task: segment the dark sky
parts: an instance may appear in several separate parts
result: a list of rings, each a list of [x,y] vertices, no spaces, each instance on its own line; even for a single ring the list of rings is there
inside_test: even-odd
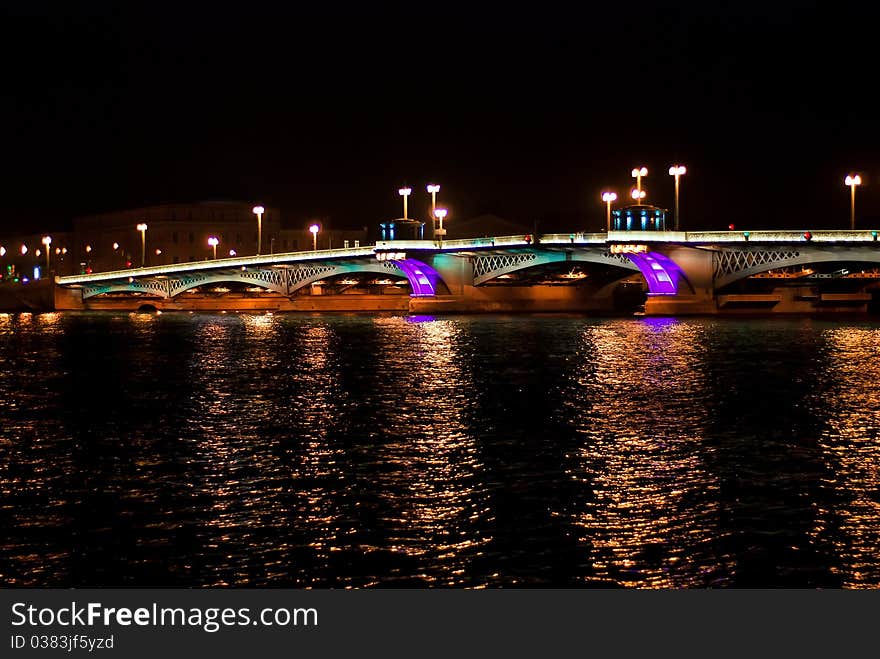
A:
[[[219,199],[251,200],[280,206],[291,226],[321,215],[337,226],[361,226],[401,215],[397,188],[406,180],[415,190],[411,208],[422,216],[429,200],[423,185],[435,179],[453,220],[488,211],[549,230],[597,229],[603,224],[602,188],[628,193],[632,166],[648,165],[648,201],[670,207],[673,187],[667,166],[679,160],[689,166],[682,190],[682,217],[687,228],[760,227],[827,228],[848,226],[848,191],[841,181],[849,169],[862,172],[867,184],[858,192],[857,209],[866,226],[880,223],[880,125],[876,15],[843,3],[616,3],[602,9],[558,3],[321,3],[315,6],[250,4],[189,6],[76,4],[77,8],[39,8],[34,3],[6,4],[0,16],[0,53],[3,59],[0,228],[62,229],[74,215],[159,203]]]

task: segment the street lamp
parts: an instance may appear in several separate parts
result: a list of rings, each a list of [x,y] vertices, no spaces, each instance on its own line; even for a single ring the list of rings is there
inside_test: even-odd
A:
[[[403,197],[403,219],[408,219],[407,214],[407,203],[408,197],[412,192],[411,188],[407,187],[403,187],[398,190],[399,194]]]
[[[686,167],[682,165],[673,165],[668,170],[670,175],[674,176],[675,182],[674,230],[679,231],[679,193],[680,177],[686,173]]]
[[[259,205],[253,207],[252,212],[257,215],[258,229],[257,245],[257,249],[256,254],[260,256],[261,250],[261,232],[262,216],[265,210],[263,206]]]
[[[431,208],[432,224],[432,228],[436,233],[436,217],[435,213],[436,207],[436,194],[440,191],[440,186],[437,184],[428,184],[426,188],[428,193],[431,194],[432,202]]]
[[[441,244],[446,232],[443,226],[443,221],[448,214],[448,210],[444,208],[436,208],[434,211],[435,216],[439,219],[439,227],[435,233],[438,239]]]
[[[845,184],[851,188],[851,211],[850,215],[851,225],[851,230],[855,230],[855,187],[861,185],[862,181],[860,175],[856,174],[846,175]]]
[[[606,203],[606,224],[607,228],[606,231],[610,232],[611,228],[611,205],[613,201],[617,200],[617,195],[615,192],[607,191],[602,193],[602,201]]]
[[[139,223],[136,228],[141,233],[142,251],[141,267],[143,268],[145,265],[145,234],[148,227],[146,223]]]
[[[644,199],[646,195],[646,191],[635,188],[631,190],[631,195],[634,200],[636,200],[636,204],[640,204],[642,199]]]
[[[20,250],[22,256],[26,255],[28,251],[28,248],[26,244],[22,244]]]
[[[317,235],[320,230],[320,226],[317,224],[310,225],[308,230],[312,233],[313,237],[313,251],[317,251]]]
[[[230,249],[229,251],[229,255],[230,257],[234,257],[238,254],[237,253],[234,249]]]
[[[41,240],[41,244],[45,245],[46,261],[46,267],[47,273],[50,269],[50,246],[52,242],[51,236],[44,236]]]
[[[633,168],[631,172],[632,177],[636,178],[638,195],[634,194],[633,198],[637,200],[637,203],[640,203],[645,196],[643,193],[641,185],[641,178],[647,175],[648,171],[646,167],[643,166],[639,168]]]
[[[0,257],[1,257],[5,256],[7,251],[5,247],[6,246],[0,246]]]
[[[219,243],[219,239],[215,236],[210,236],[208,239],[208,243],[213,249],[213,259],[216,260],[217,258],[217,246]]]

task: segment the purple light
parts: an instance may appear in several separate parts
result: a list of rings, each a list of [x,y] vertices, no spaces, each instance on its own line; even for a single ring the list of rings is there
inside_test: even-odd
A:
[[[638,268],[645,278],[649,289],[649,295],[677,295],[679,282],[683,280],[687,283],[686,277],[678,265],[666,256],[655,252],[648,253],[627,253],[626,255]]]
[[[440,278],[438,273],[432,268],[426,264],[414,259],[395,260],[394,263],[406,276],[413,291],[410,297],[415,297],[432,296],[436,295],[436,282]]]

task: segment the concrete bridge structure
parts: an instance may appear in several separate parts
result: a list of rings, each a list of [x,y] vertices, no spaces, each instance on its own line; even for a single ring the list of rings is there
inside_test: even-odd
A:
[[[880,279],[880,245],[875,231],[731,231],[715,232],[615,231],[607,232],[494,237],[439,242],[423,240],[379,242],[373,246],[220,259],[55,278],[54,304],[56,309],[137,309],[146,306],[164,309],[334,311],[391,311],[415,313],[540,311],[544,312],[633,310],[633,300],[643,301],[646,315],[707,314],[753,312],[818,312],[867,311]]]

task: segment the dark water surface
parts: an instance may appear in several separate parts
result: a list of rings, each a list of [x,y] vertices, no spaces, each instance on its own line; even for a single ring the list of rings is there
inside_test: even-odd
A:
[[[0,585],[53,587],[368,586],[880,587],[880,323],[791,319],[601,319],[541,316],[420,318],[353,316],[50,313],[0,315]]]

